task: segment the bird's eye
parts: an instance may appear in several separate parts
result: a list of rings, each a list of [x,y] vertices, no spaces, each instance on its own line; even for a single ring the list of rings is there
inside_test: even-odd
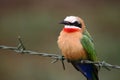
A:
[[[76,21],[73,23],[71,24],[75,26],[82,28],[81,27],[83,26],[81,24]]]

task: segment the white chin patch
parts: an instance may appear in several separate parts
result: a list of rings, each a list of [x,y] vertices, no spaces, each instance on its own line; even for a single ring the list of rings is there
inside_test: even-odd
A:
[[[80,29],[80,28],[75,26],[65,25],[65,28],[76,28]]]

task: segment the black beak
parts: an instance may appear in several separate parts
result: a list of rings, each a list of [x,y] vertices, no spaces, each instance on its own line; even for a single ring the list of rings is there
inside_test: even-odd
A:
[[[70,23],[66,21],[62,21],[62,22],[59,23],[61,24],[63,24],[66,25]]]

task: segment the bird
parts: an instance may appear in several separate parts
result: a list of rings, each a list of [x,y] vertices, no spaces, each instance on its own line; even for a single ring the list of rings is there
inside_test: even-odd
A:
[[[62,54],[68,61],[69,62],[73,65],[76,70],[81,72],[86,78],[88,80],[99,80],[98,75],[98,68],[95,64],[85,63],[81,63],[78,61],[85,60],[93,61],[93,62],[98,60],[93,40],[89,32],[88,32],[84,22],[80,17],[76,16],[68,16],[61,22],[60,23],[60,24],[64,24],[64,27],[60,33],[58,37],[57,43],[59,48],[60,48]]]

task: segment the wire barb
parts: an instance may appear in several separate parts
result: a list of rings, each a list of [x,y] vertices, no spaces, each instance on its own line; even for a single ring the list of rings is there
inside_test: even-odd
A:
[[[17,47],[6,46],[4,45],[0,45],[0,49],[8,50],[12,50],[16,52],[16,53],[25,54],[36,55],[45,57],[49,57],[53,59],[54,60],[50,63],[55,63],[60,60],[62,64],[64,71],[65,69],[64,59],[65,60],[67,60],[64,56],[55,54],[45,53],[41,53],[29,50],[26,50],[26,49],[22,41],[20,35],[18,38],[19,43],[18,43]],[[87,60],[82,60],[77,62],[82,64],[83,63],[90,64],[94,64],[99,67],[102,68],[100,67],[107,69],[107,70],[111,70],[111,68],[120,69],[120,66],[116,65],[113,65],[108,63],[104,61],[99,62],[101,61],[99,61],[95,62]]]

